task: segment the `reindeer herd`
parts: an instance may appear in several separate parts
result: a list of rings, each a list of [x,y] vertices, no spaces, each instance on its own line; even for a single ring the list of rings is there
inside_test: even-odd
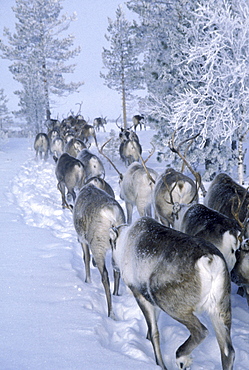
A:
[[[215,331],[220,350],[223,370],[232,370],[235,356],[230,334],[231,324],[231,280],[239,286],[238,292],[246,298],[249,306],[249,192],[224,173],[218,174],[214,179],[206,192],[199,174],[192,170],[185,157],[181,155],[180,146],[176,148],[172,139],[171,150],[179,154],[194,176],[195,180],[172,168],[168,168],[160,174],[146,165],[155,148],[151,152],[145,161],[142,157],[142,147],[135,131],[131,129],[124,130],[120,127],[119,137],[120,141],[119,154],[126,167],[125,173],[121,173],[105,152],[106,141],[99,149],[96,132],[102,126],[95,120],[95,126],[84,122],[83,117],[70,117],[61,123],[55,122],[50,126],[47,134],[41,133],[37,135],[34,145],[37,155],[46,159],[51,152],[56,162],[55,171],[57,186],[62,198],[62,207],[71,209],[73,217],[73,224],[83,251],[86,278],[84,282],[91,283],[90,260],[99,270],[106,297],[108,316],[114,318],[108,271],[106,267],[106,253],[111,248],[114,279],[114,295],[118,295],[120,276],[130,289],[143,313],[148,327],[147,337],[152,343],[157,364],[163,369],[167,369],[162,359],[157,322],[159,308],[187,327],[190,333],[189,338],[176,350],[176,363],[180,369],[188,369],[191,363],[191,353],[204,339],[209,332],[196,316],[196,312],[205,311],[209,315]],[[109,161],[119,175],[120,198],[124,201],[125,211],[115,196],[113,189],[105,180],[105,168],[101,156]],[[132,221],[134,206],[138,211],[139,219]],[[94,154],[90,149],[91,143],[95,144],[99,154]],[[198,202],[200,189],[203,194],[203,203]]]

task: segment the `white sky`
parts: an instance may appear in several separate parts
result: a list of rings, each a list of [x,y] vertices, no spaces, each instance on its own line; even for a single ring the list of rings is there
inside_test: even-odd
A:
[[[66,98],[60,98],[60,103],[52,109],[52,116],[55,117],[59,114],[59,118],[65,117],[71,110],[76,113],[79,107],[78,103],[83,102],[81,112],[85,118],[91,120],[96,117],[101,115],[116,119],[121,114],[121,99],[117,92],[109,89],[104,84],[104,80],[99,77],[103,65],[102,60],[102,49],[106,42],[104,35],[107,33],[108,22],[107,17],[115,20],[115,12],[119,4],[124,4],[124,1],[116,0],[64,0],[62,3],[63,9],[61,14],[67,13],[70,15],[76,10],[78,21],[72,22],[66,34],[75,34],[75,47],[80,46],[82,50],[80,55],[69,62],[77,64],[74,74],[68,75],[67,81],[84,81],[84,85],[80,88],[80,93],[74,94]],[[13,78],[13,76],[8,69],[9,62],[5,60],[0,59],[1,81],[0,88],[4,88],[4,92],[9,98],[8,107],[10,111],[18,109],[18,99],[12,92],[21,87]],[[11,8],[15,5],[15,0],[0,0],[0,37],[4,36],[2,31],[5,26],[15,31],[14,27],[17,20]],[[134,105],[128,113],[128,118],[134,114],[139,113]],[[5,44],[8,40],[4,38]]]

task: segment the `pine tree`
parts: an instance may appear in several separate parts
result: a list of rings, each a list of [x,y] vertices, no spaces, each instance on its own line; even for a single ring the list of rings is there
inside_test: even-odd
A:
[[[75,65],[70,65],[66,63],[70,58],[73,58],[79,54],[80,48],[72,49],[74,38],[72,35],[64,38],[59,38],[60,34],[68,29],[71,21],[75,20],[75,15],[69,17],[65,15],[60,15],[62,8],[61,4],[62,0],[16,0],[16,6],[12,8],[17,19],[16,28],[16,32],[12,35],[8,28],[4,28],[4,36],[8,39],[8,44],[0,43],[1,57],[12,61],[10,69],[15,79],[22,84],[22,89],[16,92],[20,99],[20,108],[19,115],[24,116],[30,125],[35,125],[35,131],[41,131],[42,125],[46,119],[50,117],[50,108],[55,96],[60,96],[77,91],[83,83],[66,83],[64,79],[63,75],[74,71]]]
[[[108,71],[106,74],[101,73],[101,77],[105,78],[105,84],[110,88],[116,90],[121,94],[122,100],[123,122],[124,129],[127,127],[127,100],[129,100],[133,97],[132,92],[142,88],[142,81],[141,66],[138,57],[138,51],[134,36],[133,28],[134,24],[126,20],[123,10],[120,5],[116,11],[116,20],[107,19],[109,24],[107,30],[109,34],[105,36],[110,45],[110,49],[103,48],[102,58],[104,66]]]

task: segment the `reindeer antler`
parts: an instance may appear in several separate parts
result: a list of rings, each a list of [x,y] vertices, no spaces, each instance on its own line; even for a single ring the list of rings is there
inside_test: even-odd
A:
[[[138,151],[138,155],[142,164],[147,175],[150,181],[155,184],[155,181],[153,177],[151,176],[145,163],[147,162],[149,158],[153,155],[155,151],[155,147],[153,143],[151,141],[152,148],[150,152],[149,151],[149,156],[144,161],[140,153]]]
[[[186,155],[182,155],[182,154],[179,149],[184,143],[191,141],[191,143],[188,147],[189,149],[189,147],[192,143],[200,134],[200,133],[197,134],[187,139],[186,139],[179,143],[179,144],[176,148],[174,143],[175,139],[175,134],[177,130],[175,130],[172,135],[172,137],[170,141],[169,142],[169,146],[170,150],[178,155],[183,161],[190,171],[194,176],[195,177],[197,182],[203,193],[203,196],[205,196],[207,192],[202,182],[201,175],[200,176],[199,172],[195,171],[187,160],[186,157]]]
[[[100,154],[101,154],[106,158],[116,171],[119,175],[121,180],[123,177],[123,175],[117,168],[111,160],[106,154],[104,154],[103,150],[106,144],[112,140],[112,138],[109,139],[102,145],[100,149],[97,147]]]

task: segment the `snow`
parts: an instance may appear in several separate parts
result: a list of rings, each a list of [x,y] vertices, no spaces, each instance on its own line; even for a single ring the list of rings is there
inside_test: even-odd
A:
[[[155,363],[152,345],[146,338],[147,328],[143,317],[132,295],[122,281],[120,289],[121,296],[113,297],[114,311],[117,317],[116,322],[107,316],[107,308],[105,296],[99,273],[91,264],[92,284],[84,283],[85,275],[81,248],[78,242],[72,220],[72,213],[67,209],[63,210],[55,176],[55,164],[51,156],[47,162],[36,161],[33,146],[33,138],[12,138],[0,144],[0,186],[1,264],[0,276],[1,282],[1,315],[0,370],[35,370],[121,369],[151,370],[160,368]],[[249,310],[245,299],[236,294],[237,287],[232,283],[232,338],[236,356],[234,370],[247,370],[249,361]],[[175,362],[175,351],[188,337],[187,329],[162,312],[158,322],[160,332],[162,353],[165,363],[169,370],[177,369]],[[192,370],[208,370],[221,369],[220,353],[214,333],[208,317],[201,315],[201,320],[209,330],[209,336],[193,352],[193,360]],[[105,165],[107,182],[113,186],[117,200],[121,202],[119,196],[118,175],[105,159],[101,157]],[[144,158],[150,149],[150,140],[153,134],[152,130],[137,132],[145,150]],[[162,173],[163,164],[157,163],[155,154],[148,160],[148,166]],[[109,133],[100,132],[97,135],[100,145],[108,138]],[[114,162],[121,172],[126,171],[124,166],[117,157]],[[113,282],[110,260],[108,253],[107,262],[112,288]],[[138,217],[137,212],[133,212],[134,219]],[[92,151],[97,149],[92,145]]]

